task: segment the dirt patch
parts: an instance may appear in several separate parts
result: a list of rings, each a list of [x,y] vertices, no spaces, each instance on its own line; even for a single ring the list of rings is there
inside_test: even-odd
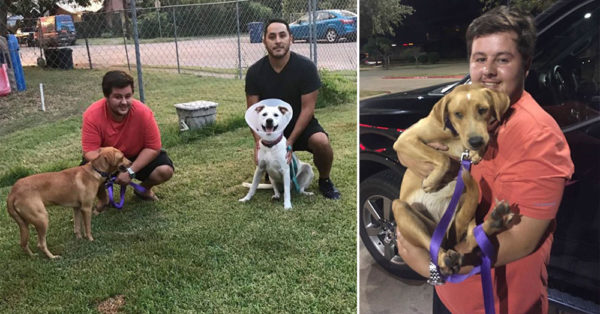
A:
[[[123,295],[118,295],[103,301],[99,304],[97,308],[100,313],[105,314],[111,314],[118,313],[121,308],[125,305],[125,300]]]

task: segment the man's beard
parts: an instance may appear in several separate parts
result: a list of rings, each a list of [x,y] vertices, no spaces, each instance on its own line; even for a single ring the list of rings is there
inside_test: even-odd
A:
[[[288,47],[282,46],[284,47],[276,47],[272,49],[268,50],[268,52],[269,56],[270,56],[277,59],[284,58],[287,54],[289,51],[289,45]],[[275,55],[274,52],[275,48],[276,50],[278,48],[283,48],[283,53],[279,55]]]

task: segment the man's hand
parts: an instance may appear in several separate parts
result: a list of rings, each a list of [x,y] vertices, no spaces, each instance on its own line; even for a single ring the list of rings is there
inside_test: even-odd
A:
[[[116,183],[120,185],[126,185],[130,183],[131,181],[131,179],[128,173],[126,172],[120,172],[117,176],[115,183]]]
[[[429,265],[430,259],[429,252],[423,248],[419,247],[413,245],[402,236],[398,229],[396,229],[397,247],[398,254],[399,254],[407,265],[422,276],[429,279]]]
[[[397,153],[400,163],[422,178],[426,178],[433,170],[434,164],[428,161],[423,161],[411,158],[400,152]],[[443,151],[447,151],[449,147],[440,143],[435,142],[429,143],[427,145],[437,150]]]

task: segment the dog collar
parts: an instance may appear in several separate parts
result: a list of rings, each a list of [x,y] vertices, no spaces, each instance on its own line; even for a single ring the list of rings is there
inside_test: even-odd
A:
[[[449,118],[447,117],[445,121],[445,127],[451,130],[453,136],[457,136],[458,134],[456,130],[453,126]]]
[[[92,165],[92,169],[101,175],[102,177],[107,178],[110,176],[110,173],[104,172],[97,169]]]
[[[269,141],[261,140],[261,143],[267,147],[271,148],[272,147],[280,142],[283,137],[283,134],[281,134],[278,138],[273,141],[267,142]]]

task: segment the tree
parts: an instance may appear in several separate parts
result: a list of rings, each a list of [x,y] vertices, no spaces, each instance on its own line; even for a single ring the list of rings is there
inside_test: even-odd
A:
[[[534,16],[541,12],[550,6],[558,0],[479,0],[484,6],[484,12],[492,8],[502,5],[508,5],[512,7],[517,7],[525,12],[529,12]]]
[[[372,52],[376,52],[382,56],[384,61],[384,66],[387,70],[390,62],[391,46],[391,41],[384,36],[387,35],[395,35],[394,27],[400,25],[405,18],[413,13],[414,9],[410,6],[402,5],[400,0],[360,0],[360,19],[360,37],[368,40],[368,44],[364,48]]]
[[[3,35],[7,34],[7,16],[9,12],[15,15],[21,15],[27,18],[33,18],[41,16],[46,12],[54,13],[55,5],[58,1],[56,0],[39,0],[35,1],[29,0],[0,0],[0,35]],[[66,0],[70,3],[76,3],[83,6],[87,6],[90,4],[90,0]]]

